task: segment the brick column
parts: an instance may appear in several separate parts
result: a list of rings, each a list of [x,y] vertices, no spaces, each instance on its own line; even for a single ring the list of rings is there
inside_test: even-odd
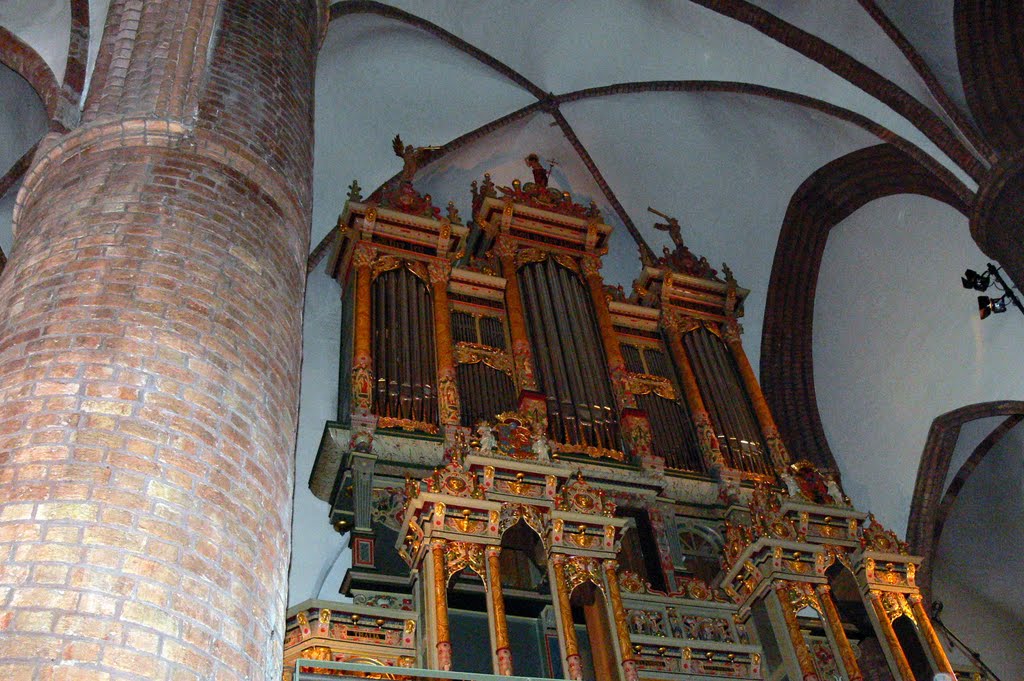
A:
[[[0,677],[18,679],[279,679],[290,538],[291,494],[301,348],[301,317],[310,213],[313,81],[318,33],[314,0],[112,0],[82,127],[44,142],[18,196],[15,214],[16,241],[0,289]]]

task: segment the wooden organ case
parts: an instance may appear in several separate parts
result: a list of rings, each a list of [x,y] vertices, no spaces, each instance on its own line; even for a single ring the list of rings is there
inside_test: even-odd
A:
[[[746,294],[725,265],[721,275],[674,236],[676,249],[644,265],[631,295],[605,285],[600,273],[611,230],[595,207],[577,204],[569,194],[536,182],[499,187],[487,176],[473,186],[473,217],[466,226],[450,202],[445,216],[405,178],[364,200],[354,190],[338,223],[338,241],[328,269],[342,286],[343,316],[339,418],[326,426],[309,486],[331,506],[331,523],[349,536],[353,563],[341,586],[352,605],[302,604],[291,615],[285,659],[305,656],[397,666],[600,681],[687,679],[887,679],[919,681],[950,668],[913,579],[920,559],[907,555],[906,545],[844,497],[835,473],[790,459],[741,344],[739,319]],[[308,635],[310,617],[324,612],[348,638]]]

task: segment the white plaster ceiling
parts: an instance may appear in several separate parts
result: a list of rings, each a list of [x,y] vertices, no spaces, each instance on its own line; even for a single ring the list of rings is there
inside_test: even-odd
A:
[[[1024,661],[1020,654],[1024,640],[1024,591],[1020,587],[1021,561],[1020,540],[1024,533],[1024,429],[1019,425],[1011,430],[993,447],[967,480],[945,524],[935,560],[934,595],[945,603],[944,618],[968,644],[981,650],[984,659],[1002,679],[1020,679],[1024,673]],[[994,629],[1003,631],[1007,646],[985,645],[1001,637],[983,633]],[[958,611],[969,609],[977,614],[970,621],[963,621]]]
[[[63,81],[70,39],[71,19],[70,3],[66,0],[4,0],[0,5],[0,24],[31,47],[41,56],[55,76],[58,83]]]
[[[873,202],[835,228],[822,263],[814,321],[815,388],[827,436],[852,497],[898,531],[904,530],[919,459],[931,420],[945,411],[976,401],[1021,397],[1024,382],[1014,360],[1024,334],[1011,314],[978,322],[972,297],[959,289],[958,273],[985,261],[969,236],[965,217],[932,200],[902,196]],[[792,193],[811,172],[843,154],[880,141],[860,127],[795,104],[742,94],[698,92],[611,95],[564,104],[560,108],[622,204],[657,253],[669,241],[651,228],[647,205],[679,217],[687,245],[716,265],[726,260],[751,293],[747,306],[745,346],[757,368],[764,300],[779,228]],[[451,0],[396,0],[394,6],[434,23],[507,64],[545,91],[557,94],[614,83],[657,80],[728,81],[764,86],[822,101],[884,127],[974,189],[975,184],[910,121],[828,69],[742,23],[690,2],[665,0],[479,3]],[[346,15],[331,24],[318,62],[312,244],[318,243],[332,228],[353,178],[369,193],[402,167],[390,148],[395,132],[415,145],[440,145],[536,101],[523,87],[423,30],[378,15]],[[311,276],[306,304],[302,399],[296,468],[297,483],[290,602],[317,596],[334,598],[346,559],[337,560],[343,540],[327,526],[326,507],[304,487],[324,423],[335,415],[339,294],[320,265]],[[559,161],[552,182],[598,204],[616,231],[604,271],[609,281],[628,285],[638,263],[635,246],[584,165],[548,114],[539,112],[481,138],[423,169],[417,181],[441,205],[453,199],[468,218],[469,182],[490,170],[498,183],[529,175],[521,160],[530,150]],[[897,85],[948,121],[918,74],[857,1],[757,0],[756,4],[839,48]],[[953,43],[952,0],[878,1],[966,114]],[[8,0],[0,5],[0,23],[36,49],[61,81],[67,56],[70,9],[64,0]],[[32,100],[14,86],[0,89],[1,173],[42,134]],[[91,0],[87,84],[95,61],[108,0]],[[0,232],[9,224],[13,192],[0,201]]]

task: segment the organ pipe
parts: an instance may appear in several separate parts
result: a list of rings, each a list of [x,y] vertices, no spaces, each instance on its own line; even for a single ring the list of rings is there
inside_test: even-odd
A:
[[[420,278],[406,267],[398,267],[378,275],[372,286],[373,365],[375,380],[372,412],[381,418],[381,425],[435,431],[438,420],[436,381],[437,376],[432,295]]]
[[[682,339],[686,354],[692,364],[699,388],[710,415],[721,450],[730,468],[756,474],[771,476],[772,471],[764,456],[763,439],[750,402],[728,350],[720,338],[702,326],[685,334]]]
[[[589,293],[577,276],[556,262],[554,258],[547,258],[542,261],[525,265],[519,272],[523,298],[526,302],[526,321],[533,356],[537,359],[539,388],[547,397],[550,437],[566,445],[612,450],[619,449],[616,409],[598,324]]]

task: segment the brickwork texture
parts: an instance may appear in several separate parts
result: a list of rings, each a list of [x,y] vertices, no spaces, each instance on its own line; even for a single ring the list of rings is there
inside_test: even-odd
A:
[[[114,0],[83,126],[44,142],[18,196],[15,249],[0,286],[0,536],[0,678],[36,681],[142,679],[185,681],[279,678],[288,561],[294,449],[301,356],[301,316],[308,238],[317,7],[309,2]]]

